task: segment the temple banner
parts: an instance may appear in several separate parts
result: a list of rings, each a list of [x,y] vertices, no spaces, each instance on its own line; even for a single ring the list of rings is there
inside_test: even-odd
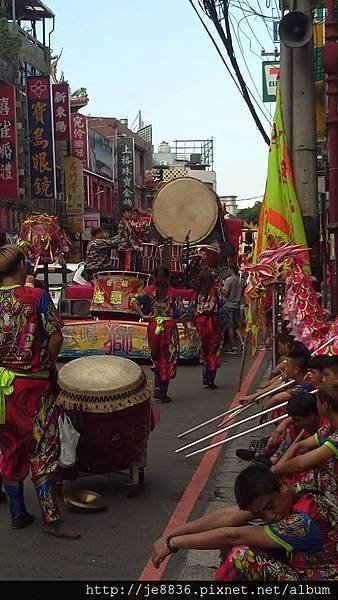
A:
[[[52,104],[52,96],[50,76],[31,76],[27,78],[27,96],[29,131],[30,163],[31,177],[31,193],[33,198],[44,200],[54,199],[56,190],[56,178],[54,143],[54,134]]]
[[[73,157],[65,158],[65,172],[66,192],[67,200],[66,209],[67,215],[83,215],[84,211],[84,193],[83,170],[83,165],[81,160]]]
[[[17,142],[16,109],[16,94],[15,87],[10,85],[0,84],[0,197],[9,199],[18,198],[19,194],[18,169]]]
[[[53,96],[54,118],[54,123],[55,139],[58,141],[70,141],[70,100],[69,85],[65,83],[61,84],[53,85]]]
[[[88,130],[87,117],[79,113],[72,113],[71,118],[71,148],[72,156],[82,161],[84,169],[88,167]]]
[[[135,173],[134,169],[135,165],[134,152],[134,139],[132,138],[123,137],[117,139],[117,165],[118,187],[118,196],[120,209],[124,206],[133,206],[135,187]]]

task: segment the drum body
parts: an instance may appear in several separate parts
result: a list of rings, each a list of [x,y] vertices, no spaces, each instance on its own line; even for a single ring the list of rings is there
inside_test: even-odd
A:
[[[134,462],[142,467],[146,466],[147,445],[150,423],[150,400],[148,399],[141,404],[112,414],[95,414],[81,413],[77,411],[66,411],[76,429],[81,435],[78,447],[78,460],[77,464],[78,470],[82,472],[103,473],[117,472],[129,468]]]
[[[81,435],[77,451],[77,467],[79,471],[98,473],[114,472],[126,469],[136,464],[142,467],[146,464],[147,440],[151,425],[150,386],[141,368],[130,360],[111,356],[89,357],[78,359],[62,367],[59,373],[60,394],[58,403],[66,412]]]
[[[160,252],[159,248],[156,244],[148,243],[144,243],[142,246],[141,260],[142,258],[141,267],[143,272],[148,273],[153,273],[159,263],[160,259]]]
[[[123,313],[136,314],[130,303],[133,297],[142,293],[146,286],[149,285],[149,275],[143,273],[131,272],[99,272],[94,277],[94,287],[91,308],[91,312],[98,312]]]

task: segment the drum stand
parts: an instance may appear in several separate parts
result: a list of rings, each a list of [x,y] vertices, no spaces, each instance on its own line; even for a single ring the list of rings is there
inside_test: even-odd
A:
[[[189,286],[189,268],[190,248],[190,244],[189,240],[191,231],[190,229],[187,234],[185,239],[186,243],[186,258],[185,277],[185,284],[186,290]]]

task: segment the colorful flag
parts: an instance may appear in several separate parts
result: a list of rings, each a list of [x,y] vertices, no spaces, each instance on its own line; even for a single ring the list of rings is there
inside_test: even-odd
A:
[[[261,210],[257,241],[255,249],[254,262],[258,259],[261,253],[268,249],[278,247],[288,242],[307,246],[307,244],[302,215],[296,192],[293,174],[288,152],[282,114],[280,94],[277,90],[277,98],[269,151],[268,170],[265,194]],[[306,252],[305,261],[309,264],[309,258]]]

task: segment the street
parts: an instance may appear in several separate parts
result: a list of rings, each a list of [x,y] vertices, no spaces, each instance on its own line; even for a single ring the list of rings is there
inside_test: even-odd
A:
[[[0,504],[0,531],[2,550],[1,579],[17,579],[50,580],[56,579],[103,580],[135,579],[139,578],[150,556],[153,543],[163,531],[192,476],[200,460],[199,456],[187,461],[182,454],[176,456],[173,452],[178,445],[177,434],[222,411],[230,404],[237,391],[240,356],[228,356],[218,375],[219,389],[214,391],[206,390],[201,386],[201,370],[199,366],[181,366],[171,391],[175,400],[170,404],[161,406],[161,424],[149,438],[149,462],[146,472],[143,496],[133,499],[126,499],[125,478],[118,474],[108,476],[86,477],[74,482],[66,482],[65,489],[90,489],[103,495],[109,509],[104,513],[81,514],[63,510],[66,519],[80,531],[82,536],[79,541],[66,541],[49,537],[40,532],[41,523],[38,506],[31,483],[26,485],[27,509],[37,517],[35,523],[24,531],[14,531],[10,529],[7,507]],[[194,506],[193,516],[201,515],[209,492],[204,490]],[[170,572],[178,570],[185,553],[180,553],[171,561]],[[202,430],[202,435],[214,429]],[[149,366],[144,368],[150,374]]]

